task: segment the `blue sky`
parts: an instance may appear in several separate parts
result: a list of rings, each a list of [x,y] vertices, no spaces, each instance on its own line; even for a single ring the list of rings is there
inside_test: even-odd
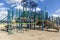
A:
[[[42,2],[38,4],[42,5],[41,4],[45,6],[46,6],[46,8],[42,10],[45,10],[49,12],[49,15],[53,15],[51,14],[55,13],[55,10],[56,12],[59,8],[60,10],[60,0],[45,0]],[[41,8],[42,8],[42,7],[41,6]]]
[[[49,13],[50,14],[55,13],[55,10],[56,12],[59,8],[60,10],[60,0],[47,0],[46,2],[46,6]]]
[[[38,4],[39,7],[43,9],[42,10],[48,11],[49,12],[49,16],[55,13],[56,13],[57,10],[57,15],[60,8],[60,0],[36,0]],[[3,8],[1,9],[6,8],[7,8],[11,5],[8,5],[14,3],[12,2],[17,2],[21,0],[0,0],[0,9]],[[1,3],[2,3],[2,4],[1,5]],[[47,8],[44,8],[45,7]]]

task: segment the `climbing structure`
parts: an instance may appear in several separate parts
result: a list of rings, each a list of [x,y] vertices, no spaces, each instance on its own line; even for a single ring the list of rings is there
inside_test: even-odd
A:
[[[20,6],[22,6],[23,10],[20,9],[15,9],[14,7],[10,7],[10,9],[7,10],[8,12],[7,16],[4,18],[2,20],[6,18],[7,18],[7,25],[8,25],[7,30],[9,33],[12,32],[13,29],[18,29],[20,31],[20,30],[23,30],[23,29],[25,25],[25,24],[27,29],[32,29],[33,28],[33,29],[36,29],[36,24],[38,24],[40,29],[40,26],[42,26],[41,28],[43,32],[45,24],[47,25],[46,23],[48,23],[48,22],[44,23],[46,20],[50,20],[50,18],[48,17],[48,12],[41,10],[37,12],[36,8],[37,8],[38,4],[35,2],[34,1],[26,1],[26,0],[21,2],[21,5]],[[53,27],[53,25],[55,26],[55,24],[54,23],[50,23],[51,21],[49,21],[49,25],[51,25]],[[30,9],[28,10],[28,8]],[[42,8],[43,9],[43,8]],[[35,11],[34,11],[35,10]],[[53,25],[52,24],[53,24]],[[24,26],[23,26],[24,25]],[[57,29],[58,29],[58,28]]]

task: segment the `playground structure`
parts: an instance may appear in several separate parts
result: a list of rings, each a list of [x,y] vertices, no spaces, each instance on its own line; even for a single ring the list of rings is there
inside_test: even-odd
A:
[[[35,7],[35,12],[33,12],[33,6],[32,9],[31,9],[27,11],[27,7],[25,11],[23,6],[23,11],[21,11],[21,9],[14,9],[14,8],[11,8],[9,10],[7,10],[8,12],[7,16],[1,20],[5,19],[5,18],[7,18],[7,20],[6,23],[8,24],[5,26],[7,30],[5,30],[9,33],[14,29],[15,30],[15,29],[18,29],[19,31],[22,30],[23,31],[23,28],[24,28],[25,24],[27,29],[32,29],[33,26],[33,29],[36,29],[36,25],[39,25],[39,28],[40,28],[40,26],[43,26],[41,28],[42,31],[44,31],[44,26],[47,26],[49,28],[49,26],[51,26],[51,28],[57,29],[59,31],[59,29],[58,26],[55,26],[55,23],[54,23],[49,19],[49,17],[48,17],[48,12],[45,12],[42,10],[38,12],[36,12],[36,7]],[[34,6],[36,6],[37,4],[36,5],[33,4],[32,6],[34,5]],[[3,22],[2,23],[3,23]],[[24,26],[23,25],[24,25]]]
[[[36,29],[36,25],[39,25],[39,28],[40,28],[40,26],[43,26],[41,28],[42,29],[42,32],[44,30],[44,25],[45,27],[47,26],[49,29],[50,27],[57,30],[57,31],[59,31],[59,27],[58,26],[56,26],[57,24],[53,22],[48,18],[48,12],[47,13],[45,13],[45,17],[44,17],[44,12],[42,11],[40,12],[40,14],[37,14],[35,15],[35,21],[34,21],[34,17],[33,17],[29,15],[26,17],[22,17],[21,14],[20,14],[21,12],[20,12],[20,8],[19,11],[16,13],[19,14],[18,16],[17,15],[13,16],[14,11],[11,12],[11,10],[8,10],[8,16],[7,16],[7,25],[5,26],[7,28],[7,32],[9,32],[10,31],[11,32],[14,29],[15,30],[15,29],[18,29],[20,31],[22,30],[23,31],[24,26],[25,26],[27,29],[32,29],[33,28],[33,29]],[[11,14],[12,14],[12,15]],[[15,16],[16,16],[16,17]],[[39,22],[40,22],[40,23]],[[24,26],[23,26],[24,25]],[[25,25],[26,25],[26,26]]]
[[[27,16],[29,17],[21,17],[20,14],[20,10],[19,13],[16,14],[19,14],[17,18],[17,16],[15,17],[14,18],[13,13],[14,12],[10,13],[10,10],[8,10],[8,16],[7,21],[7,25],[9,25],[9,27],[13,27],[12,26],[14,23],[17,27],[18,24],[18,28],[22,30],[23,26],[21,25],[26,24],[28,29],[31,29],[33,23],[34,27],[35,30],[36,21],[34,21],[33,17],[29,15]],[[11,16],[11,14],[12,14],[12,15]],[[14,20],[16,21],[13,21]],[[42,29],[43,31],[43,28]]]
[[[6,27],[6,31],[10,34],[11,34],[13,29],[15,32],[15,30],[23,32],[24,30],[24,28],[31,29],[36,29],[36,26],[39,26],[39,30],[41,28],[42,31],[44,31],[44,28],[47,27],[47,29],[52,28],[57,30],[58,32],[59,30],[59,28],[56,23],[52,22],[48,17],[48,13],[45,13],[45,18],[44,16],[44,12],[42,11],[40,11],[40,14],[36,14],[35,18],[35,22],[34,19],[34,17],[30,16],[30,12],[29,14],[28,12],[29,16],[28,14],[27,17],[22,17],[21,14],[19,15],[15,15],[11,14],[15,12],[13,10],[11,13],[11,10],[8,10],[8,14],[7,17],[6,17],[3,19],[7,18],[7,22],[6,20],[7,25],[4,27]],[[22,13],[24,13],[19,11],[17,12],[16,13],[16,14]],[[16,9],[16,11],[17,11],[17,10]],[[44,18],[43,19],[43,17],[44,17]],[[3,22],[2,21],[2,23],[3,23]],[[43,27],[40,27],[41,26]]]
[[[15,31],[15,29],[19,30],[19,31],[23,31],[23,29],[24,27],[28,29],[36,29],[36,27],[38,24],[39,28],[41,28],[42,31],[44,31],[44,28],[47,26],[49,28],[51,27],[52,28],[56,29],[57,31],[59,31],[59,27],[58,26],[56,26],[57,24],[53,22],[48,18],[48,12],[40,11],[38,14],[37,12],[29,12],[29,11],[25,11],[26,12],[26,15],[24,14],[24,12],[21,12],[21,10],[19,9],[14,11],[11,9],[11,10],[8,10],[8,15],[5,18],[2,18],[4,19],[7,18],[6,24],[7,23],[7,25],[5,26],[6,27],[6,30],[8,33],[12,33],[12,30],[14,30]],[[22,15],[22,13],[23,13],[25,16]],[[40,27],[41,25],[42,27]],[[34,18],[36,18],[34,19]],[[25,26],[25,25],[27,25]],[[2,21],[2,20],[1,20]],[[3,22],[2,22],[3,23]],[[23,26],[24,25],[24,26]]]
[[[45,20],[44,23],[45,25],[43,26],[47,26],[57,30],[58,32],[59,30],[59,28],[56,23],[53,22],[48,20]]]

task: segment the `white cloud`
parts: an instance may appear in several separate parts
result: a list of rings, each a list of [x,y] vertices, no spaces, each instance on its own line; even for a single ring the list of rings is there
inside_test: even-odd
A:
[[[23,6],[19,5],[14,8],[19,9],[23,10]]]
[[[10,6],[12,7],[16,6],[14,5],[14,4]]]
[[[57,9],[54,14],[51,15],[54,17],[60,17],[60,9]]]
[[[15,7],[15,9],[19,9],[23,10],[23,6],[19,5]],[[27,10],[30,10],[30,8],[27,8]],[[26,9],[25,7],[24,11]]]
[[[60,18],[60,9],[57,9],[55,12],[56,13],[52,15],[56,16],[59,16]]]
[[[3,6],[4,4],[5,3],[0,3],[0,6]]]
[[[37,11],[41,11],[41,8],[37,7],[36,9]]]
[[[58,15],[54,14],[51,15],[54,17],[58,17]]]
[[[41,11],[41,8],[37,7],[36,10],[36,12]],[[33,9],[33,12],[35,12],[35,9]]]
[[[19,5],[14,8],[19,9],[23,10],[23,6]],[[41,8],[37,7],[36,10],[37,11],[41,11]],[[30,8],[27,8],[27,10],[30,10]],[[35,11],[35,9],[32,10]]]
[[[21,0],[7,0],[5,1],[9,4],[19,2],[23,1]]]
[[[1,11],[0,12],[0,20],[1,20],[6,17],[8,12],[5,10]]]
[[[0,8],[4,6],[4,3],[0,3]]]
[[[6,10],[10,8],[0,7],[0,10]]]
[[[6,4],[4,3],[0,3],[0,11],[2,10],[6,10],[9,9],[4,6]]]
[[[60,14],[60,9],[57,9],[59,10],[55,10],[57,11],[54,13],[59,14]]]
[[[8,8],[2,7],[0,7],[0,20],[1,20],[6,17],[8,12],[7,11]]]
[[[42,2],[45,0],[40,0]]]

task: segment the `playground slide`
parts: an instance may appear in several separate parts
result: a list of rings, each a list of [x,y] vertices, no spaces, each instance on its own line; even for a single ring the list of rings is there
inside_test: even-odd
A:
[[[44,24],[45,22],[45,25],[49,25],[48,26],[50,25],[53,29],[55,29],[59,31],[59,28],[56,23],[53,22],[49,20],[45,20]]]
[[[1,20],[0,21],[5,20],[3,19],[7,18],[7,16],[5,17]]]
[[[0,21],[2,25],[3,21],[3,19],[4,21],[6,17],[7,19],[7,16],[5,17],[1,20]]]

